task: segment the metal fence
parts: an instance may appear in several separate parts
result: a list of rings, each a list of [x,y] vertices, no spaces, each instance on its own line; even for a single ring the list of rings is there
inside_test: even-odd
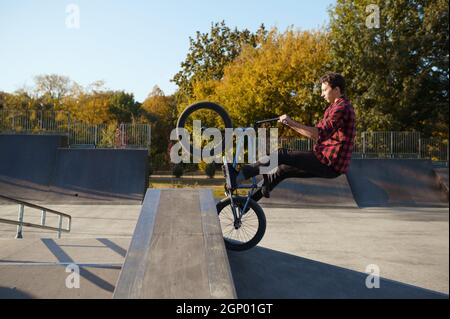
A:
[[[91,125],[83,123],[73,123],[70,127],[68,132],[69,140],[69,145],[72,147],[82,147],[105,148],[143,148],[150,149],[151,133],[151,129],[149,124],[120,124],[119,126],[102,124],[100,125]]]
[[[151,128],[149,124],[144,124],[96,125],[87,124],[70,118],[69,114],[65,112],[39,111],[20,112],[8,110],[0,110],[0,132],[13,133],[58,134],[64,134],[68,136],[70,147],[115,148],[145,148],[150,149],[151,133]],[[358,158],[419,158],[448,163],[449,153],[448,141],[444,141],[434,138],[422,138],[420,132],[393,132],[362,132],[356,136],[353,157]],[[279,138],[279,145],[284,148],[303,151],[312,150],[314,144],[312,140],[304,138]]]
[[[2,109],[0,112],[0,131],[4,132],[19,133],[38,133],[43,134],[47,133],[51,134],[60,133],[67,133],[70,120],[70,116],[64,112],[42,111],[19,111]]]
[[[363,132],[356,136],[353,154],[353,158],[392,158],[415,159],[429,159],[440,162],[448,162],[449,154],[449,146],[447,141],[442,141],[435,138],[422,138],[420,132]],[[279,143],[280,147],[294,150],[305,151],[312,150],[314,144],[312,140],[300,138],[280,138]]]
[[[69,147],[112,148],[143,148],[150,149],[151,135],[151,128],[149,124],[129,124],[129,123],[117,125],[113,124],[109,125],[105,124],[94,125],[85,123],[71,119],[67,112],[34,111],[22,112],[20,113],[7,110],[0,110],[0,132],[7,133],[58,134],[68,135]]]

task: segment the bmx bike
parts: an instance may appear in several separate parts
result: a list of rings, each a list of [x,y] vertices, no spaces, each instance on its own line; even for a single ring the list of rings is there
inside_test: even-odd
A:
[[[223,156],[223,164],[222,168],[226,182],[225,187],[225,197],[216,204],[216,207],[220,222],[226,248],[235,251],[242,251],[250,249],[254,247],[260,242],[264,235],[266,228],[266,220],[264,212],[262,208],[252,197],[263,185],[263,180],[258,182],[255,176],[251,178],[251,184],[241,184],[234,187],[230,187],[231,183],[226,156]],[[187,107],[181,114],[177,123],[177,132],[178,138],[181,134],[179,129],[186,129],[188,118],[197,111],[205,109],[211,111],[221,118],[225,128],[232,129],[232,122],[228,114],[220,105],[210,102],[200,102]],[[238,163],[238,154],[240,154],[240,148],[244,146],[243,142],[237,142],[237,149],[231,165],[236,170]],[[213,149],[222,154],[233,145],[226,145],[224,137],[221,143]],[[265,123],[278,121],[278,118],[264,120],[255,122],[254,129]],[[238,190],[248,190],[246,195],[240,195]],[[188,152],[194,151],[192,145],[190,145]]]

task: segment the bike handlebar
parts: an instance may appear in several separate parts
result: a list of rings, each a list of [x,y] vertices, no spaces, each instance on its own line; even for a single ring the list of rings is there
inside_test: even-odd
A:
[[[277,117],[275,118],[269,119],[257,121],[255,122],[255,126],[256,126],[260,124],[271,122],[276,122],[274,121],[278,122],[279,121],[279,117]]]

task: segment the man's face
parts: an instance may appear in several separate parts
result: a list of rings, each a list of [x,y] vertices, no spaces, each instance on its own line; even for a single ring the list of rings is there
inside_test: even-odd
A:
[[[332,103],[338,98],[340,97],[340,89],[337,87],[333,89],[330,85],[331,84],[324,82],[326,83],[322,83],[321,87],[321,91],[322,91],[321,95],[327,102]]]

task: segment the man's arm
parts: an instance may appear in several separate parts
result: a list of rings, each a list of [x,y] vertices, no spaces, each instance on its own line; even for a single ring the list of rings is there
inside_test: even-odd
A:
[[[293,120],[288,116],[284,115],[280,117],[279,121],[286,125],[287,125],[301,135],[302,135],[315,141],[317,141],[319,137],[319,132],[317,128],[315,127],[311,127],[303,125]]]

